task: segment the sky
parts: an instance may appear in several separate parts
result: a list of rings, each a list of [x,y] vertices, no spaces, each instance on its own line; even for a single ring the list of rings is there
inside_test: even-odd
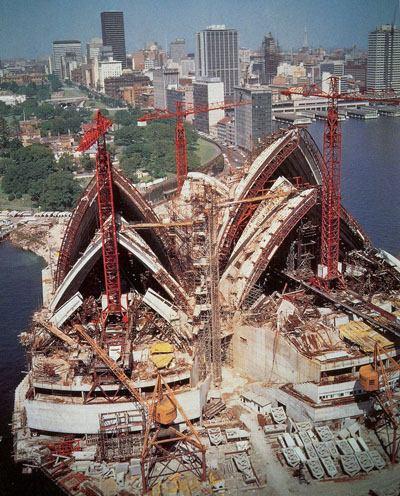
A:
[[[78,39],[85,43],[92,37],[101,37],[100,12],[110,10],[120,10],[124,12],[127,53],[138,50],[151,41],[158,41],[163,47],[177,37],[185,37],[189,51],[194,51],[194,39],[195,33],[211,24],[224,24],[239,31],[239,46],[256,49],[260,46],[263,35],[271,31],[284,49],[296,48],[302,45],[306,25],[310,47],[322,46],[328,48],[357,46],[367,48],[368,33],[378,25],[392,22],[398,0],[0,0],[0,58],[48,56],[51,52],[53,39]],[[399,14],[396,22],[400,24]]]

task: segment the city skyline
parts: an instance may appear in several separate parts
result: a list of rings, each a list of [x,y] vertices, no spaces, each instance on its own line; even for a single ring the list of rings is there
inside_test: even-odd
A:
[[[32,5],[24,0],[0,0],[3,14],[0,23],[0,59],[23,57],[42,57],[50,54],[52,41],[58,39],[78,39],[85,43],[92,37],[101,36],[100,12],[118,10],[124,11],[127,53],[139,49],[152,40],[158,41],[164,48],[177,37],[185,37],[189,51],[195,51],[195,33],[211,24],[226,24],[227,27],[237,29],[240,35],[239,46],[258,49],[264,35],[270,31],[284,49],[302,46],[305,25],[307,28],[310,46],[323,46],[328,48],[357,45],[363,49],[367,49],[368,33],[379,25],[392,22],[397,0],[386,0],[378,2],[374,0],[338,0],[329,3],[318,0],[305,0],[301,4],[294,0],[277,1],[249,0],[220,0],[216,2],[189,0],[182,5],[176,0],[130,2],[125,0],[99,1],[88,0],[80,2],[74,0],[68,1],[69,11],[65,9],[66,3],[61,0],[37,0]]]

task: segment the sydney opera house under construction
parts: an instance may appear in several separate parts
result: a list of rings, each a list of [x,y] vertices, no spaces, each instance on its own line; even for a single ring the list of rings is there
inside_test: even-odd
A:
[[[312,485],[305,492],[327,493],[321,485],[326,479],[339,478],[336,494],[346,494],[353,477],[378,479],[398,459],[397,407],[400,349],[400,262],[388,253],[373,247],[366,233],[344,207],[340,207],[339,283],[332,287],[314,283],[321,268],[321,154],[307,130],[295,128],[277,132],[260,145],[242,169],[215,177],[198,172],[189,173],[178,196],[150,203],[117,168],[110,173],[112,217],[103,216],[98,196],[105,194],[93,178],[71,216],[62,241],[54,274],[45,268],[43,279],[44,306],[34,315],[31,328],[20,336],[28,351],[29,371],[16,390],[13,423],[16,461],[42,468],[66,494],[209,494],[208,490],[237,494],[250,486],[256,494],[279,494],[266,462],[271,457],[292,485],[303,477]],[[115,222],[116,239],[104,239],[108,222]],[[248,416],[253,414],[256,425],[253,431]],[[120,294],[120,302],[111,295]]]

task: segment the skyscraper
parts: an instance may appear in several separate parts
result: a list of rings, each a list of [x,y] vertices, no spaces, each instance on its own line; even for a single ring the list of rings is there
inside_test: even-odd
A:
[[[393,25],[383,25],[369,33],[368,44],[367,82],[367,87],[380,90],[385,89],[393,89],[400,92],[400,29]]]
[[[100,57],[100,52],[103,45],[102,39],[100,38],[92,38],[89,43],[86,44],[87,57],[87,61],[88,63],[93,59],[97,58],[98,60]]]
[[[262,44],[262,53],[264,61],[264,75],[263,80],[264,84],[271,84],[272,80],[277,74],[277,70],[280,60],[279,48],[273,37],[271,33],[270,33],[264,37]]]
[[[173,62],[180,63],[182,59],[186,59],[187,55],[185,39],[181,38],[177,38],[176,40],[170,43],[170,58],[171,58]]]
[[[235,88],[235,101],[251,101],[250,104],[237,107],[235,109],[236,145],[249,151],[253,149],[254,143],[271,133],[272,127],[272,94],[268,87],[264,86],[248,87],[244,88],[240,87]]]
[[[154,104],[155,108],[160,109],[167,109],[166,91],[168,87],[177,87],[179,82],[179,73],[178,69],[172,68],[162,68],[154,70],[153,75],[154,97]]]
[[[219,77],[224,84],[224,96],[233,96],[234,87],[239,84],[239,63],[238,40],[238,32],[234,29],[228,29],[223,25],[214,25],[196,34],[196,77]]]
[[[193,103],[194,107],[208,107],[214,104],[222,102],[224,98],[224,85],[219,78],[198,77],[193,84]],[[199,131],[209,134],[216,133],[217,131],[217,123],[223,118],[225,114],[223,109],[217,109],[212,111],[195,114],[194,121],[194,127]]]
[[[125,42],[124,23],[123,12],[102,12],[101,15],[102,35],[103,45],[112,47],[114,60],[121,62],[122,68],[126,68],[126,51]]]
[[[81,42],[78,40],[62,40],[58,41],[53,41],[53,61],[52,72],[61,79],[68,77],[63,70],[67,59],[70,61],[74,60],[79,66],[82,62],[82,57]]]

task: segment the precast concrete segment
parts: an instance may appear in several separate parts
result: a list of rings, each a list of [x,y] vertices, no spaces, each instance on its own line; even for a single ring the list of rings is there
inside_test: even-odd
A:
[[[290,182],[281,176],[274,183],[270,190],[272,192],[279,191],[283,193],[286,192],[288,196],[279,196],[262,201],[258,206],[253,215],[244,229],[240,237],[235,246],[224,273],[227,273],[228,267],[232,266],[240,256],[241,251],[250,244],[254,244],[253,241],[259,230],[263,225],[267,224],[269,218],[279,206],[283,204],[294,189]]]
[[[297,195],[288,199],[268,220],[266,224],[260,227],[251,244],[249,244],[244,248],[240,258],[233,266],[230,264],[222,275],[220,283],[220,290],[226,301],[234,301],[239,308],[250,291],[270,262],[279,247],[291,231],[316,203],[317,199],[317,193],[315,189],[308,189],[301,192]]]
[[[321,462],[328,476],[332,478],[336,476],[338,472],[337,468],[335,464],[330,456],[325,456],[327,457],[320,457]]]
[[[365,452],[357,453],[356,456],[358,461],[363,471],[368,473],[369,472],[374,468],[374,463],[371,458],[370,454],[368,452],[364,451]]]
[[[308,460],[307,464],[310,471],[313,477],[318,480],[322,479],[324,476],[324,471],[320,461],[318,458],[312,458]]]
[[[368,452],[374,464],[375,468],[379,469],[377,470],[382,470],[385,466],[386,464],[384,460],[377,450],[372,450]]]
[[[185,294],[183,290],[170,274],[166,271],[150,248],[138,234],[133,232],[127,232],[123,233],[118,233],[118,243],[125,248],[144,264],[154,277],[171,297],[174,300],[183,308],[187,308],[188,304]],[[79,290],[80,286],[101,255],[101,239],[97,236],[78,260],[64,279],[61,285],[58,287],[50,306],[52,312],[56,311],[59,307],[75,290]]]
[[[287,447],[282,449],[282,452],[288,465],[291,467],[295,467],[300,463],[300,459],[294,447]]]
[[[263,187],[269,178],[279,167],[298,145],[299,139],[298,130],[294,129],[286,133],[271,144],[259,154],[251,165],[248,172],[239,184],[235,192],[235,200],[240,200],[247,197],[256,196]],[[241,228],[239,220],[240,215],[249,207],[246,205],[238,204],[236,208],[224,217],[218,240],[218,244],[222,253],[224,253],[228,251],[237,230]],[[229,254],[226,253],[225,257]]]
[[[89,184],[80,199],[69,221],[62,243],[58,260],[57,269],[55,278],[57,287],[61,284],[71,267],[75,264],[80,253],[84,251],[91,240],[90,233],[95,231],[96,227],[97,212],[96,197],[97,199],[96,186],[96,181],[93,179]],[[123,208],[132,210],[134,218],[142,222],[155,223],[160,222],[152,208],[130,181],[128,181],[120,171],[113,169],[113,185],[123,202]],[[160,232],[156,233],[154,229],[150,229],[148,239],[153,250],[159,254],[163,254],[164,258],[168,258],[168,251],[170,248],[164,233]],[[169,267],[168,264],[164,266],[168,271]]]
[[[352,477],[353,477],[359,473],[361,469],[356,457],[354,454],[350,454],[346,455],[342,455],[341,458],[340,458],[343,470],[346,474]]]
[[[189,172],[186,180],[182,188],[181,197],[190,201],[191,187],[199,184],[203,187],[206,185],[210,186],[217,195],[222,198],[229,198],[229,190],[227,186],[222,182],[216,178],[205,174],[200,172]]]

